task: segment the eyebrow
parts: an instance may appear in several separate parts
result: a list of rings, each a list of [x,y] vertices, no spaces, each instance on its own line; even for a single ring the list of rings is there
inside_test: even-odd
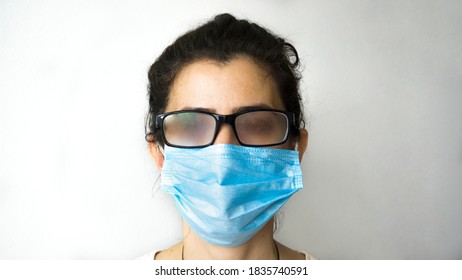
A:
[[[240,107],[233,109],[233,113],[239,113],[247,111],[257,110],[264,109],[275,109],[266,104],[260,103],[257,104],[246,106]]]
[[[251,105],[247,106],[237,107],[232,110],[233,113],[238,113],[255,110],[266,109],[275,109],[270,106],[266,104],[262,103],[258,103]],[[180,110],[191,110],[208,112],[213,113],[217,113],[215,109],[200,107],[196,107],[186,106],[188,107],[184,107]]]
[[[216,111],[217,110],[203,107],[196,107],[186,106],[188,107],[184,107],[179,110],[186,110],[201,111],[213,113],[216,113]]]

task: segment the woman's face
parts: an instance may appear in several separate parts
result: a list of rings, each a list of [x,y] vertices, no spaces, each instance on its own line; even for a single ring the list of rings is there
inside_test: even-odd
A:
[[[170,92],[169,101],[166,108],[166,112],[190,109],[200,109],[214,113],[226,115],[244,111],[250,108],[272,109],[285,110],[283,103],[278,92],[277,85],[269,73],[250,59],[246,57],[237,57],[226,63],[221,63],[211,60],[206,60],[195,62],[183,68],[177,76]],[[239,145],[231,126],[226,124],[221,127],[214,144],[234,144]],[[275,148],[289,148],[289,141]]]

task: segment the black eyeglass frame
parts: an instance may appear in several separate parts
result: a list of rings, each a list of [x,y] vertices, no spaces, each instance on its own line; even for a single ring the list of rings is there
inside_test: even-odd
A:
[[[288,141],[290,133],[295,129],[295,114],[291,112],[279,110],[271,109],[256,109],[254,110],[248,110],[240,112],[234,114],[224,115],[212,113],[207,111],[199,110],[184,110],[174,111],[157,115],[155,124],[156,128],[160,130],[162,139],[164,143],[171,147],[184,148],[201,148],[206,147],[212,145],[215,141],[222,124],[226,123],[232,126],[234,134],[240,145],[244,146],[253,147],[266,147],[280,145]],[[165,118],[170,115],[179,113],[200,113],[209,115],[213,117],[216,122],[215,129],[212,140],[207,144],[195,146],[185,146],[172,144],[168,142],[165,136],[163,124]],[[266,145],[251,145],[243,143],[240,141],[235,125],[235,121],[237,117],[244,114],[254,112],[264,112],[262,111],[280,113],[286,116],[287,120],[287,128],[285,136],[283,140],[277,143]]]

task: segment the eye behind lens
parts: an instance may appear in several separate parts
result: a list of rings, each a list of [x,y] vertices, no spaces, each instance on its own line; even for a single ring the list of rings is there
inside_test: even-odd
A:
[[[286,115],[280,112],[266,111],[255,111],[253,112],[249,112],[238,116],[235,122],[237,135],[241,143],[248,145],[274,145],[285,141],[287,136],[288,126],[288,120]]]
[[[216,121],[213,116],[199,112],[179,112],[177,113],[171,114],[165,117],[164,121],[163,130],[166,141],[171,144],[177,146],[191,147],[207,145],[212,141],[215,131]]]

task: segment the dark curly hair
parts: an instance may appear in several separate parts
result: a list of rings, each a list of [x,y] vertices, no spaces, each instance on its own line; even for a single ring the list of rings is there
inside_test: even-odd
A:
[[[299,59],[296,49],[292,45],[263,27],[245,20],[239,20],[229,14],[221,14],[216,16],[211,20],[177,38],[175,42],[166,48],[153,64],[148,73],[149,83],[148,87],[149,105],[149,111],[146,117],[146,140],[150,142],[158,142],[163,143],[155,124],[155,116],[164,112],[167,105],[170,91],[176,76],[183,67],[196,61],[206,59],[221,62],[227,62],[238,56],[247,56],[267,69],[276,82],[280,96],[287,110],[295,114],[295,123],[294,136],[298,136],[298,130],[304,126],[303,112],[299,86],[300,74],[298,70],[299,64]]]

